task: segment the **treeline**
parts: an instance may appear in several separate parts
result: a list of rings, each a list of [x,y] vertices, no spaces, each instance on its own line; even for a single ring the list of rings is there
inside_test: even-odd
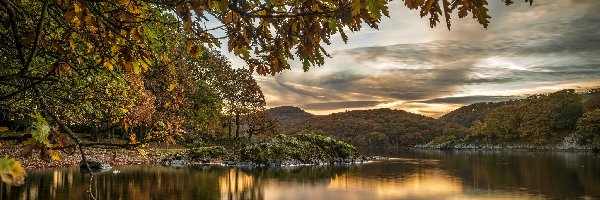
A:
[[[439,119],[450,122],[457,122],[470,128],[470,134],[460,140],[465,143],[508,145],[540,145],[549,146],[556,145],[565,141],[571,141],[577,145],[600,146],[600,140],[600,90],[596,89],[583,93],[578,93],[573,90],[562,90],[554,93],[534,95],[524,99],[497,103],[479,103],[463,107],[444,115]]]
[[[318,116],[300,124],[291,127],[287,132],[291,134],[312,133],[327,135],[354,145],[361,151],[379,150],[401,147],[410,147],[419,144],[427,143],[437,137],[459,138],[464,136],[469,130],[459,125],[412,113],[400,110],[384,109],[376,109],[374,110],[361,110],[336,113],[325,116]]]
[[[549,147],[566,144],[571,147],[600,147],[600,89],[595,89],[584,93],[578,93],[573,90],[562,90],[554,93],[533,95],[526,98],[501,102],[485,103],[477,103],[459,108],[437,119],[399,110],[383,109],[350,111],[323,116],[305,117],[304,111],[298,108],[279,108],[286,111],[271,112],[275,118],[280,119],[281,126],[290,126],[287,130],[289,134],[312,133],[327,135],[354,145],[363,152],[375,149],[385,150],[410,147],[417,145],[432,145],[438,147],[453,147],[453,145],[472,146],[542,146]],[[304,122],[291,124],[293,116],[303,116]]]

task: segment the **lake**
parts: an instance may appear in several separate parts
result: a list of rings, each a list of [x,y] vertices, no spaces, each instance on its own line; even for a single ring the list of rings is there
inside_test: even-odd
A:
[[[383,199],[573,199],[577,198],[590,199],[600,199],[600,154],[584,153],[552,152],[463,151],[405,151],[388,160],[348,166],[310,166],[255,169],[214,166],[194,166],[182,168],[172,168],[157,166],[119,166],[114,168],[121,172],[116,174],[111,171],[98,173],[94,181],[94,193],[98,199],[133,199],[137,200],[154,199],[167,200],[174,199],[300,199],[304,200],[335,199],[366,199],[370,200]],[[61,199],[86,199],[86,191],[89,184],[89,176],[76,168],[29,171],[25,186],[19,187],[11,187],[0,184],[0,199]]]

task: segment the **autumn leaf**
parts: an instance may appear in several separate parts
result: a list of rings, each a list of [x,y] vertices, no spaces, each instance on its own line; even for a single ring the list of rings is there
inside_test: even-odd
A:
[[[144,149],[138,148],[136,148],[136,152],[142,156],[146,156],[147,155]]]
[[[176,88],[177,84],[175,83],[171,83],[168,88],[167,91],[170,92],[174,90]]]
[[[10,185],[22,185],[25,183],[25,179],[26,173],[20,162],[15,160],[15,159],[4,157],[5,158],[0,158],[0,174],[2,182],[3,182]]]

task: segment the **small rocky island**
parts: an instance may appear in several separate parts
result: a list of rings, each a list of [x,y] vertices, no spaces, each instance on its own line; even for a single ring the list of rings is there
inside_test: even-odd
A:
[[[192,148],[184,152],[175,153],[161,160],[160,163],[165,166],[179,167],[188,164],[220,164],[230,166],[246,166],[257,167],[280,166],[314,165],[337,164],[347,164],[360,163],[371,160],[383,158],[379,157],[371,157],[361,156],[358,152],[355,147],[347,143],[324,136],[315,134],[301,134],[299,135],[281,135],[265,140],[254,143],[240,143],[233,142],[226,145],[222,145],[200,146]]]

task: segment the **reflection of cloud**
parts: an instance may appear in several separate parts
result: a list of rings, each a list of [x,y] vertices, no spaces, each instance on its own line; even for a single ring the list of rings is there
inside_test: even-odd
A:
[[[375,180],[365,179],[358,177],[346,175],[338,176],[333,179],[328,186],[328,189],[342,191],[354,191],[368,188],[372,190],[375,196],[372,198],[379,199],[397,198],[406,199],[419,199],[432,198],[444,196],[456,196],[463,193],[462,184],[458,178],[447,175],[444,171],[438,170],[431,170],[413,174],[399,180],[391,180],[387,181],[383,180]]]
[[[463,26],[453,27],[453,31],[441,33],[434,29],[422,34],[428,37],[435,33],[436,37],[428,39],[428,42],[410,43],[364,47],[334,51],[332,59],[327,59],[325,67],[312,69],[308,72],[288,71],[271,78],[265,78],[260,83],[266,94],[269,106],[288,105],[306,105],[308,109],[323,111],[330,105],[330,110],[356,109],[359,103],[354,104],[332,103],[327,102],[387,102],[383,105],[364,103],[363,108],[380,107],[389,107],[398,108],[433,116],[437,116],[449,108],[480,101],[494,101],[503,100],[505,96],[520,96],[539,92],[531,90],[533,84],[537,88],[553,88],[557,90],[562,88],[554,85],[570,82],[572,87],[600,79],[600,22],[600,1],[592,0],[581,1],[567,0],[557,0],[550,3],[535,3],[533,7],[519,5],[508,8],[497,5],[491,6],[493,16],[492,25],[486,32],[479,27]],[[377,37],[363,38],[376,44],[382,44]],[[388,30],[377,32],[370,32],[365,35],[386,35]],[[393,32],[407,27],[387,27]],[[415,36],[414,41],[424,41],[421,37]],[[390,107],[389,102],[403,102]],[[518,93],[525,90],[531,93]],[[400,41],[387,38],[392,41]]]

